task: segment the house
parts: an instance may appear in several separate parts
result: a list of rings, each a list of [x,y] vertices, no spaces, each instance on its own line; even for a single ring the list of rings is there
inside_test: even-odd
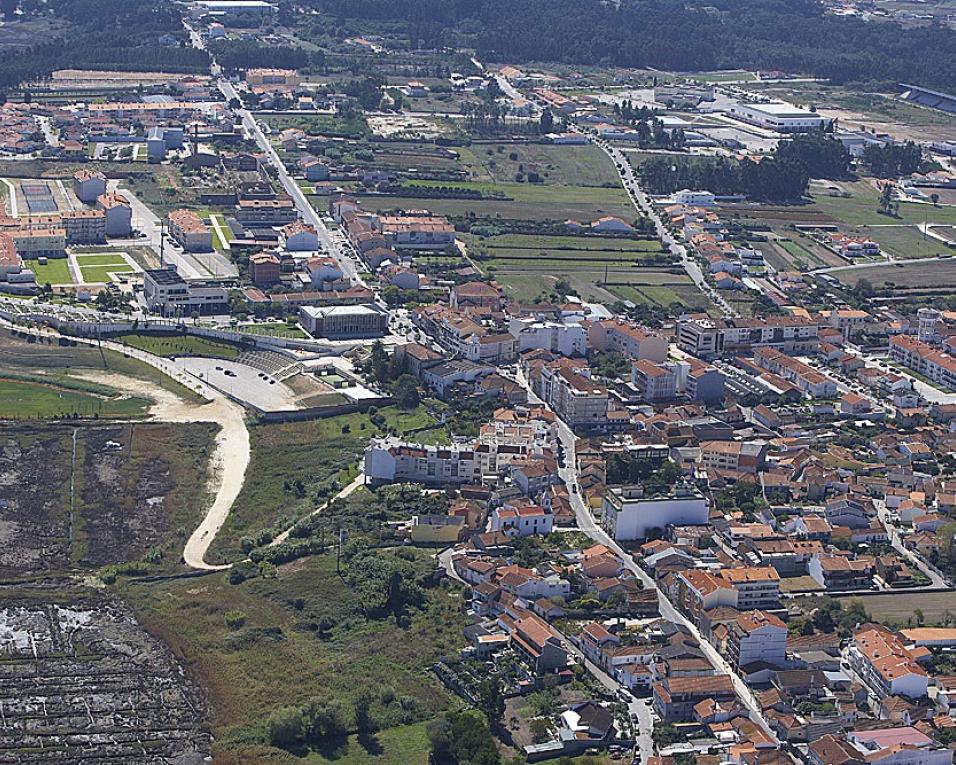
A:
[[[450,308],[458,310],[468,307],[487,308],[500,311],[502,303],[502,295],[498,288],[488,282],[472,281],[456,285],[452,289],[450,295]]]
[[[589,700],[574,705],[560,715],[562,727],[572,735],[575,741],[584,740],[591,743],[597,743],[609,741],[613,736],[615,732],[614,716],[608,709],[594,701]]]
[[[872,409],[872,405],[869,399],[852,392],[848,392],[842,396],[841,401],[840,410],[842,414],[856,416],[869,413]]]
[[[654,708],[663,723],[672,723],[692,720],[696,704],[706,699],[712,699],[719,703],[731,703],[737,698],[729,675],[714,675],[707,677],[668,678],[653,686],[653,702]]]
[[[589,225],[591,230],[598,233],[604,233],[618,235],[628,235],[633,233],[633,227],[618,217],[610,216],[606,216],[594,221]]]
[[[807,572],[811,577],[828,591],[866,590],[872,588],[875,563],[872,558],[852,559],[844,555],[825,553],[813,555],[807,565]]]
[[[510,536],[522,537],[536,535],[546,535],[552,532],[553,524],[553,516],[542,507],[535,505],[529,505],[518,507],[505,506],[492,510],[490,527],[491,531],[499,531]]]
[[[517,653],[522,656],[537,674],[541,674],[562,669],[567,666],[568,655],[560,640],[547,623],[535,615],[529,615],[516,621],[510,633],[512,646]]]

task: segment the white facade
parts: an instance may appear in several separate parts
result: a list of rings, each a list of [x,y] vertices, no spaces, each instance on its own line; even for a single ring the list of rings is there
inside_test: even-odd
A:
[[[772,665],[781,666],[786,658],[787,629],[769,623],[740,636],[738,644],[738,652],[736,658],[738,667],[762,661]]]
[[[715,204],[715,195],[711,192],[703,190],[694,190],[684,189],[673,193],[673,200],[678,204],[693,206],[711,206]]]
[[[765,103],[736,103],[730,107],[729,114],[739,120],[770,130],[783,133],[802,132],[808,132],[823,129],[830,124],[831,120],[816,113],[779,101]]]
[[[568,324],[552,321],[541,321],[530,318],[513,318],[509,324],[509,332],[517,338],[519,352],[530,350],[541,349],[567,356],[584,356],[587,350],[587,331],[579,324]]]
[[[651,529],[664,528],[670,525],[702,525],[707,523],[709,510],[707,500],[690,488],[666,497],[642,497],[628,487],[611,489],[605,497],[602,504],[603,526],[615,540],[630,540],[646,538]]]

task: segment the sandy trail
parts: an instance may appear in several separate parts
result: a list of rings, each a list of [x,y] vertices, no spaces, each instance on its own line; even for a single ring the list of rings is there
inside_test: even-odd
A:
[[[151,398],[150,419],[168,422],[213,422],[220,426],[210,460],[210,473],[206,492],[215,498],[205,516],[187,541],[182,558],[188,567],[203,570],[217,570],[229,567],[205,563],[206,552],[228,516],[230,510],[242,487],[251,454],[250,441],[243,408],[215,389],[192,378],[172,362],[116,343],[103,341],[102,345],[140,360],[158,369],[179,382],[199,391],[208,401],[204,403],[193,403],[152,382],[114,373],[89,370],[73,374],[95,382],[106,384],[131,395],[140,395]]]

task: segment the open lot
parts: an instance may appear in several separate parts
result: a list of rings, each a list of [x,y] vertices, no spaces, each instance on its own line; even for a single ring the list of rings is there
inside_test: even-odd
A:
[[[221,358],[236,358],[241,351],[237,346],[227,343],[190,335],[171,334],[167,335],[151,334],[129,334],[118,336],[114,339],[132,347],[163,357],[170,357],[188,355]]]
[[[69,267],[69,261],[65,258],[48,259],[47,263],[42,265],[36,260],[26,260],[24,265],[34,271],[37,283],[41,285],[45,284],[58,285],[68,285],[74,283],[73,275]]]
[[[361,691],[371,693],[371,714],[380,732],[358,738],[345,737],[324,744],[302,762],[403,763],[421,761],[421,749],[410,759],[401,759],[422,743],[420,728],[411,731],[407,726],[425,721],[457,703],[427,670],[434,660],[460,645],[463,622],[457,593],[444,587],[427,587],[421,603],[397,619],[368,617],[364,611],[371,591],[361,592],[349,584],[352,568],[348,556],[342,563],[343,577],[336,575],[336,555],[325,553],[280,566],[274,578],[256,578],[231,586],[224,575],[147,585],[126,584],[121,592],[132,601],[138,618],[150,632],[164,639],[191,668],[209,694],[217,762],[288,763],[291,755],[267,745],[264,721],[278,707],[303,704],[312,699],[337,705],[347,728],[354,731],[353,702]],[[377,550],[372,554],[382,562],[397,561],[419,572],[431,571],[431,552],[405,548],[399,561],[394,550]],[[227,614],[241,615],[240,623],[227,624]]]
[[[620,182],[614,167],[607,155],[596,147],[589,145],[569,145],[497,143],[493,144],[475,144],[455,149],[460,153],[460,163],[466,168],[471,179],[479,182],[512,183],[518,173],[537,172],[546,183],[581,186],[619,186]]]
[[[121,418],[146,416],[149,401],[145,398],[125,395],[117,389],[102,385],[77,381],[45,381],[41,376],[25,376],[20,379],[6,374],[0,368],[0,418],[13,419],[88,417],[114,417]]]
[[[380,432],[367,413],[353,413],[324,419],[280,424],[258,424],[250,427],[252,454],[244,485],[223,527],[212,544],[207,561],[231,562],[244,556],[240,541],[285,520],[289,526],[292,520],[315,508],[358,462],[370,438]],[[404,412],[388,406],[380,410],[386,426],[401,433],[438,424],[437,420],[421,406],[416,410]]]
[[[360,116],[349,118],[345,118],[332,115],[325,115],[290,113],[281,114],[256,114],[257,119],[269,126],[275,134],[287,128],[298,128],[311,135],[324,135],[337,137],[356,138],[368,135],[369,128],[364,118]]]
[[[875,621],[887,623],[902,623],[913,616],[915,610],[919,609],[923,612],[926,624],[942,623],[943,614],[954,612],[954,594],[950,592],[917,592],[911,593],[884,594],[869,596],[858,599]],[[838,598],[844,605],[853,598]]]
[[[894,287],[907,288],[956,288],[956,258],[941,261],[897,263],[863,268],[835,270],[831,272],[832,276],[849,285],[854,285],[862,279],[866,279],[876,288]]]

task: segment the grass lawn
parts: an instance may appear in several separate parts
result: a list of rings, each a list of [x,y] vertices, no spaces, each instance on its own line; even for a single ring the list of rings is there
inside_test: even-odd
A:
[[[879,192],[866,180],[852,183],[840,183],[852,195],[846,198],[823,195],[815,196],[812,208],[823,212],[851,226],[867,226],[893,224],[922,224],[926,219],[930,224],[949,225],[956,225],[956,207],[934,207],[929,204],[901,203],[899,218],[890,217],[879,213]]]
[[[230,562],[245,557],[240,545],[243,538],[278,524],[285,528],[296,518],[304,515],[323,503],[327,494],[334,493],[332,484],[340,474],[357,464],[370,438],[380,433],[366,413],[353,413],[318,420],[277,424],[257,424],[250,428],[252,455],[242,489],[224,525],[211,545],[208,560]],[[405,413],[394,407],[385,407],[379,410],[385,421],[386,428],[393,428],[399,433],[437,425],[437,421],[422,407]],[[430,430],[424,436],[435,442],[446,437]],[[299,490],[294,484],[301,481]],[[411,433],[408,438],[419,438]]]
[[[85,417],[133,417],[145,415],[149,402],[141,397],[123,397],[119,391],[113,391],[111,396],[98,395],[61,384],[22,381],[0,377],[0,418],[15,419],[46,418],[63,417],[75,414]]]
[[[35,272],[37,284],[74,284],[73,277],[69,268],[69,264],[66,258],[59,259],[49,259],[45,265],[40,265],[38,261],[34,260],[27,260],[23,264]]]
[[[685,73],[684,76],[706,83],[739,82],[752,82],[757,80],[753,72],[745,71],[714,71],[716,72],[692,73]]]
[[[117,341],[158,356],[169,357],[183,355],[193,355],[232,359],[237,357],[240,352],[239,348],[230,344],[188,335],[152,335],[128,334],[115,337]]]
[[[94,266],[121,265],[127,265],[127,260],[118,252],[114,253],[107,252],[103,253],[78,253],[74,255],[81,269]]]
[[[228,241],[225,237],[229,235],[230,230],[223,215],[215,213],[209,213],[210,227],[210,231],[212,235],[214,247],[220,251],[228,250]]]
[[[269,322],[267,323],[259,323],[252,325],[241,325],[235,328],[240,332],[250,334],[262,335],[278,337],[299,338],[306,338],[307,334],[298,326],[290,326],[284,322]]]
[[[100,266],[81,267],[80,271],[84,283],[109,283],[111,274],[132,273],[133,269],[130,265],[124,262],[123,264]]]
[[[458,703],[427,670],[439,656],[454,651],[462,644],[460,595],[444,586],[425,589],[422,608],[409,608],[401,626],[392,618],[371,618],[364,615],[365,594],[336,574],[336,555],[327,553],[280,566],[276,578],[256,578],[231,586],[223,573],[197,579],[149,584],[124,583],[118,587],[146,629],[165,640],[198,678],[210,696],[215,761],[236,763],[349,762],[426,763],[421,724]],[[371,715],[380,729],[363,744],[352,738],[329,743],[316,751],[291,754],[267,745],[263,724],[274,709],[315,699],[340,703],[345,724],[354,731],[353,701],[362,690],[372,694]],[[402,554],[418,572],[430,571],[432,552],[407,547]],[[394,550],[376,550],[374,556],[385,561],[398,559]],[[227,626],[226,613],[241,614],[242,624]],[[351,573],[348,557],[342,563],[343,574]]]

